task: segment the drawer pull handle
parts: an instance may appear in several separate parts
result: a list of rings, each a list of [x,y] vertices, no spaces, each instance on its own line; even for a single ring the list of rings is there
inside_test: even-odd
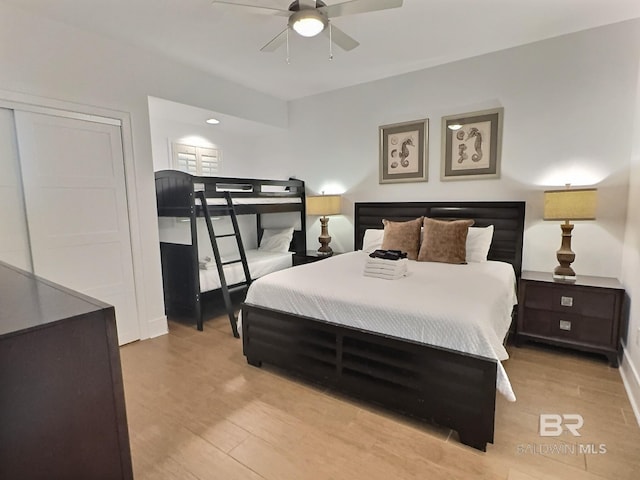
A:
[[[561,303],[560,301],[561,306],[570,307],[574,306],[573,305],[573,297],[563,296],[561,298]]]
[[[569,331],[571,331],[571,321],[561,320],[560,319],[559,326],[560,330]]]

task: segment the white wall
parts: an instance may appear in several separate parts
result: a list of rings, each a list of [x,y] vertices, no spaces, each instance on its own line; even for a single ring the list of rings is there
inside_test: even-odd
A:
[[[629,323],[627,335],[623,335],[625,355],[621,366],[621,370],[639,423],[640,423],[640,72],[635,103],[635,121],[630,131],[633,144],[630,173],[629,177],[630,191],[628,202],[627,225],[624,245],[623,266],[623,284],[631,300],[629,306]]]
[[[0,223],[1,227],[0,244],[0,260],[27,271],[31,271],[31,260],[24,205],[16,136],[13,112],[8,109],[0,108],[0,206]]]
[[[306,181],[311,190],[346,191],[344,216],[330,219],[333,250],[353,248],[352,203],[358,201],[438,200],[523,200],[527,201],[524,269],[550,271],[557,264],[555,252],[560,245],[560,223],[542,221],[542,190],[566,184],[596,184],[599,190],[599,209],[597,222],[577,222],[573,237],[573,248],[577,255],[574,267],[578,274],[620,277],[631,149],[629,125],[633,122],[640,47],[640,21],[636,20],[582,32],[290,102],[290,157],[282,169],[289,169]],[[440,182],[441,116],[480,110],[498,106],[505,107],[501,180]],[[378,125],[425,118],[430,118],[429,179],[428,183],[378,184]],[[319,232],[319,222],[309,222],[310,240]]]
[[[171,143],[175,142],[216,148],[221,152],[222,160],[220,176],[232,177],[269,178],[277,179],[282,177],[275,176],[267,163],[263,161],[265,150],[270,151],[272,142],[282,143],[287,140],[287,129],[226,114],[180,104],[153,97],[149,99],[149,111],[154,171],[171,168]],[[221,122],[215,125],[206,124],[204,120],[213,116]],[[200,118],[201,122],[195,123],[194,118]]]
[[[147,98],[151,95],[230,114],[235,116],[282,127],[287,125],[287,110],[284,102],[255,91],[247,89],[129,45],[125,45],[63,24],[38,17],[0,2],[0,96],[20,94],[41,97],[54,101],[75,102],[82,111],[91,106],[124,112],[130,115],[132,146],[135,169],[127,180],[134,183],[137,197],[129,200],[137,207],[132,214],[136,236],[134,240],[134,265],[138,266],[136,273],[136,284],[143,337],[152,336],[166,331],[161,280],[148,107]]]

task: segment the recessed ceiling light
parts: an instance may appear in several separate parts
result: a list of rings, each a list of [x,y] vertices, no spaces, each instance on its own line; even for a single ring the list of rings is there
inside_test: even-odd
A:
[[[221,122],[217,119],[213,118],[210,118],[206,120],[207,125],[208,124],[218,124]]]

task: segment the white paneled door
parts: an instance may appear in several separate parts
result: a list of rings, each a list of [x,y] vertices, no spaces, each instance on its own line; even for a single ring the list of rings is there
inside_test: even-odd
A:
[[[27,112],[15,111],[15,119],[34,274],[76,290],[115,306],[119,341],[123,344],[139,339],[140,335],[136,304],[121,134],[120,126],[64,117]]]

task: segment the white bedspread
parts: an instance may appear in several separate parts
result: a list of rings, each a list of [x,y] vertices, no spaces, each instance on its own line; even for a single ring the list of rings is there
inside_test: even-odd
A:
[[[502,343],[510,325],[512,308],[517,302],[514,271],[510,264],[492,261],[462,265],[409,261],[407,277],[391,281],[363,276],[363,267],[367,257],[366,252],[358,251],[340,255],[265,276],[254,282],[247,293],[246,302],[257,305],[433,345],[492,358],[498,360],[497,388],[509,401],[515,401],[515,396],[501,362],[509,357]]]
[[[256,279],[269,273],[288,268],[292,266],[292,252],[286,252],[283,253],[260,250],[246,250],[247,261],[252,279]],[[212,268],[207,270],[199,270],[200,284],[201,293],[220,288],[221,285],[217,269],[214,262]],[[225,277],[228,286],[245,281],[242,263],[236,263],[224,266]],[[239,258],[238,253],[234,258],[223,259],[223,261]]]

